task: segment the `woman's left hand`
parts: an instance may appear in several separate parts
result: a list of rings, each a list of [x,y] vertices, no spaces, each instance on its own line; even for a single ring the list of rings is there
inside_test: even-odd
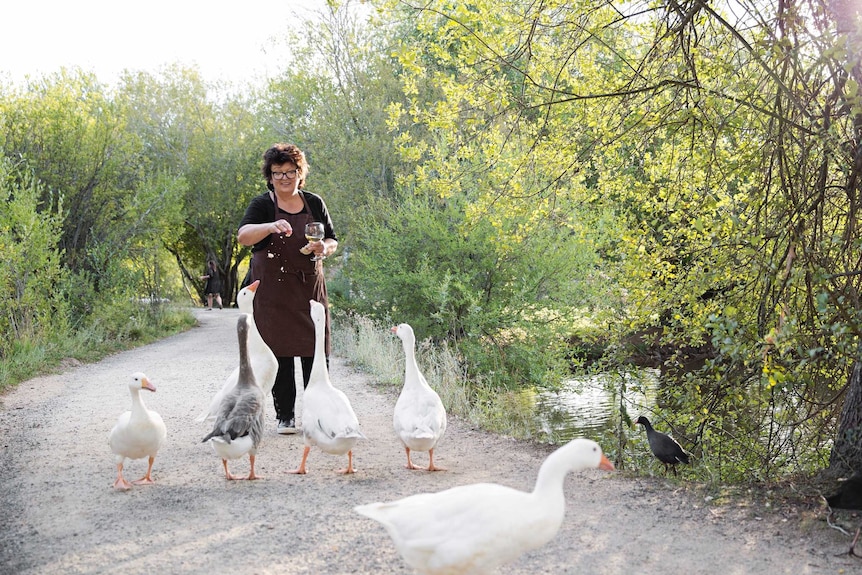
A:
[[[308,243],[299,251],[305,255],[314,255],[321,256],[325,255],[326,249],[326,245],[322,240],[317,242],[312,242]]]

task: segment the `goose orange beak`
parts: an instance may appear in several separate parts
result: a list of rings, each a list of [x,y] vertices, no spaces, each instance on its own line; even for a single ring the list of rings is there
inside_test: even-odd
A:
[[[614,466],[606,456],[603,453],[600,462],[599,469],[607,471],[611,471],[616,470]]]
[[[152,392],[156,392],[156,388],[147,378],[143,378],[141,384],[142,389],[146,389]]]

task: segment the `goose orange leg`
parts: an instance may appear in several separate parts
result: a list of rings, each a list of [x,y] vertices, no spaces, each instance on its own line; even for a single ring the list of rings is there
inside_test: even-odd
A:
[[[122,472],[123,466],[123,462],[117,464],[117,477],[113,485],[114,489],[120,490],[124,491],[132,488],[132,484],[127,481],[123,476]]]
[[[222,459],[226,480],[240,480],[245,478],[233,475],[229,470],[228,461],[227,459]]]
[[[355,473],[355,469],[353,466],[352,454],[352,450],[347,452],[348,458],[348,465],[346,469],[339,470],[338,473],[343,474],[351,474]]]
[[[286,473],[295,474],[307,474],[306,467],[306,463],[308,455],[310,451],[310,446],[305,446],[303,454],[299,468],[295,470],[289,471]]]
[[[138,480],[132,482],[133,484],[140,485],[150,485],[155,483],[151,478],[151,472],[155,458],[151,456],[148,459],[148,467],[145,476]]]
[[[429,465],[427,469],[429,471],[446,471],[446,469],[441,467],[436,467],[433,462],[433,454],[434,450],[432,447],[429,451]]]
[[[263,477],[255,474],[254,466],[255,464],[255,455],[249,455],[250,467],[250,472],[247,478],[249,480],[265,479]]]
[[[405,450],[407,457],[407,463],[406,468],[411,470],[420,469],[412,463],[411,456],[411,452],[410,448],[405,445]]]

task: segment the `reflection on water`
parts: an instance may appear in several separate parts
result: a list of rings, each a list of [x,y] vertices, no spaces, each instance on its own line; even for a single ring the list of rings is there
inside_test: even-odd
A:
[[[659,376],[658,369],[640,369],[627,373],[603,373],[567,380],[559,391],[543,391],[535,395],[535,420],[540,433],[562,442],[581,435],[594,436],[614,429],[617,425],[621,402],[632,418],[655,405]]]

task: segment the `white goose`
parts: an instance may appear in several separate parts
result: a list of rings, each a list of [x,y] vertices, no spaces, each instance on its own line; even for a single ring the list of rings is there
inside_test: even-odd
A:
[[[274,354],[261,336],[254,321],[254,315],[253,301],[260,280],[257,280],[240,291],[237,296],[237,305],[241,313],[249,315],[250,323],[249,327],[248,346],[249,361],[257,383],[262,389],[265,396],[271,392],[278,369],[278,363]],[[228,376],[221,388],[213,397],[207,409],[197,416],[195,421],[202,422],[208,420],[213,420],[217,417],[221,403],[226,394],[236,385],[239,374],[239,367]]]
[[[603,454],[598,444],[586,439],[574,439],[548,456],[541,466],[533,491],[528,493],[496,484],[483,483],[456,487],[436,493],[422,493],[387,503],[379,502],[355,507],[355,511],[383,524],[403,559],[422,575],[489,574],[493,569],[549,542],[557,533],[563,521],[565,509],[564,480],[569,472],[593,468],[612,470],[614,466]]]
[[[434,449],[445,432],[447,424],[447,416],[445,408],[439,396],[429,385],[419,369],[415,356],[415,337],[412,327],[405,322],[390,329],[402,340],[405,357],[405,368],[404,385],[395,406],[393,420],[394,428],[406,451],[408,469],[419,469],[411,461],[411,451],[429,452],[428,471],[446,470],[434,465]]]
[[[148,456],[148,467],[145,476],[131,483],[138,484],[152,484],[151,473],[155,457],[166,438],[166,426],[158,413],[147,408],[140,394],[141,388],[155,393],[156,389],[144,373],[136,372],[131,377],[128,387],[132,400],[131,410],[121,414],[110,433],[109,442],[117,468],[117,477],[113,485],[116,490],[129,490],[133,486],[122,475],[125,459],[140,459]]]
[[[248,480],[262,479],[255,472],[255,455],[262,438],[264,419],[264,395],[253,374],[248,355],[248,343],[251,321],[250,314],[240,314],[237,323],[240,362],[238,369],[239,373],[236,385],[226,393],[222,401],[213,429],[201,442],[210,441],[214,451],[221,457],[227,480],[244,479],[229,473],[228,459],[236,459],[248,454],[250,465]]]
[[[358,419],[346,395],[331,384],[326,364],[325,349],[325,310],[323,305],[314,300],[310,300],[312,320],[315,326],[315,354],[308,385],[304,391],[302,413],[302,431],[305,445],[299,468],[288,473],[305,474],[307,457],[312,446],[317,446],[321,451],[333,455],[348,455],[348,467],[338,472],[346,474],[354,473],[352,450],[358,440],[365,437],[360,431]]]

